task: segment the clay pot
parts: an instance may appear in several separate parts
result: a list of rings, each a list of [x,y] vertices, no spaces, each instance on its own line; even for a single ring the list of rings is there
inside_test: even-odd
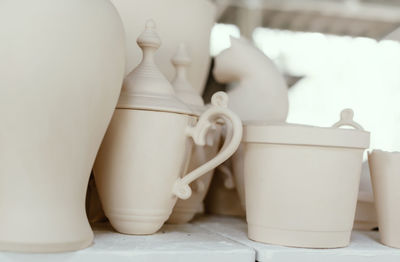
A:
[[[209,70],[210,62],[209,46],[211,30],[214,24],[216,15],[216,6],[209,0],[111,0],[119,12],[124,24],[126,32],[127,49],[127,72],[129,72],[141,61],[141,53],[136,44],[136,38],[141,33],[143,25],[147,19],[151,18],[157,23],[159,35],[163,40],[163,44],[156,56],[156,63],[160,68],[162,73],[171,81],[174,76],[175,72],[173,67],[170,62],[171,57],[180,43],[186,43],[189,48],[192,55],[192,67],[189,69],[188,78],[193,85],[196,91],[200,94],[204,89]]]
[[[370,136],[368,132],[363,131],[362,127],[352,120],[353,114],[352,110],[344,110],[340,121],[331,128],[324,128],[308,126],[286,124],[270,125],[258,123],[245,124],[243,140],[245,144],[244,155],[244,170],[246,193],[246,214],[248,225],[248,235],[250,239],[261,242],[287,246],[314,248],[332,248],[343,247],[349,244],[354,218],[364,150],[369,147]],[[353,127],[357,130],[338,128],[343,125]]]
[[[400,152],[386,152],[378,150],[375,150],[369,154],[369,162],[372,182],[377,213],[381,242],[385,245],[396,248],[400,248],[400,212],[399,208],[400,202]]]
[[[92,243],[93,235],[85,213],[85,195],[89,177],[95,157],[114,110],[121,87],[125,69],[124,32],[120,18],[111,3],[105,0],[16,0],[14,1],[1,1],[0,6],[0,104],[1,129],[0,134],[0,179],[1,183],[0,224],[0,250],[31,252],[52,252],[74,250],[87,247]]]
[[[228,101],[227,95],[222,92],[214,94],[211,107],[198,117],[188,106],[178,99],[171,85],[157,68],[154,59],[155,53],[161,43],[155,28],[155,21],[148,21],[144,31],[136,41],[143,51],[143,60],[128,76],[125,81],[116,110],[97,157],[94,169],[95,178],[101,201],[106,215],[115,229],[120,232],[128,234],[152,234],[159,230],[170,215],[178,197],[182,199],[188,199],[192,193],[190,184],[216,167],[232,155],[236,150],[240,142],[242,134],[242,125],[240,119],[232,112],[226,108]],[[186,169],[193,146],[205,146],[208,132],[220,117],[230,123],[232,136],[225,143],[221,150],[210,160],[188,174],[181,176]]]

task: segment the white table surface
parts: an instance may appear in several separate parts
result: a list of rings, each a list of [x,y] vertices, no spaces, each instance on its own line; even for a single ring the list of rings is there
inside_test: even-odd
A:
[[[0,261],[18,261],[37,262],[55,261],[104,262],[140,262],[144,261],[165,262],[221,262],[225,261],[234,262],[255,262],[255,251],[251,248],[209,231],[197,225],[188,224],[186,225],[165,225],[160,232],[154,235],[146,236],[132,236],[115,233],[109,226],[98,227],[94,230],[95,234],[95,240],[93,245],[86,249],[74,252],[55,254],[24,254],[8,253],[4,252],[0,253]]]
[[[29,262],[66,261],[104,262],[102,261],[121,262],[129,261],[139,262],[146,261],[165,262],[252,262],[256,260],[260,262],[274,261],[279,262],[348,262],[369,262],[373,261],[380,262],[400,262],[400,250],[387,247],[379,243],[378,232],[353,232],[351,245],[345,248],[335,249],[310,249],[292,248],[269,245],[252,241],[247,238],[247,226],[243,219],[219,216],[207,216],[196,219],[193,223],[184,225],[165,225],[161,231],[154,235],[148,236],[131,236],[119,234],[113,231],[109,225],[102,225],[95,228],[95,243],[87,249],[75,252],[55,254],[23,254],[0,252],[0,261],[25,261]]]
[[[247,238],[247,226],[244,219],[228,217],[217,217],[201,217],[194,222],[199,226],[216,233],[220,234],[225,237],[252,248],[256,251],[256,259],[261,262],[274,261],[300,262],[304,261],[311,262],[369,262],[373,261],[380,262],[400,262],[400,249],[396,249],[385,246],[379,243],[379,232],[356,231],[352,233],[351,243],[349,247],[334,249],[314,249],[292,248],[279,246],[269,245],[252,241]]]

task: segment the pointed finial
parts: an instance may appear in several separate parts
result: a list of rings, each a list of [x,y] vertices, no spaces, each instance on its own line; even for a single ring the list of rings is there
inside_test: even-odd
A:
[[[145,29],[142,33],[138,38],[137,40],[137,44],[142,48],[147,47],[159,48],[161,44],[161,40],[158,35],[156,31],[156,25],[154,21],[155,20],[150,19],[148,20],[147,20],[145,25]]]
[[[184,102],[193,108],[198,113],[203,110],[204,102],[201,97],[194,89],[191,84],[188,80],[186,75],[188,68],[191,63],[191,59],[189,55],[185,44],[181,43],[178,47],[176,52],[171,61],[174,66],[176,70],[176,74],[174,80],[173,78],[172,84],[178,97]]]
[[[184,43],[180,43],[178,47],[177,51],[174,56],[171,60],[172,63],[175,67],[180,66],[184,66],[186,70],[186,68],[191,64],[191,59],[188,53],[186,45]]]

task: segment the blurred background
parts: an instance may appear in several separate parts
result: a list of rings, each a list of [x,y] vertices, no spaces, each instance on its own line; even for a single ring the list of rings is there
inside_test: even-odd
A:
[[[355,121],[361,123],[365,129],[372,132],[371,147],[392,151],[400,151],[400,45],[396,38],[400,40],[400,32],[391,33],[400,26],[400,0],[214,0],[220,7],[219,21],[212,30],[211,48],[210,52],[214,56],[230,46],[230,36],[248,38],[268,56],[274,61],[288,82],[290,107],[288,122],[321,126],[330,126],[338,120],[340,111],[345,108],[352,108],[355,112]],[[204,97],[216,89],[223,89],[226,87],[218,86],[211,77]]]

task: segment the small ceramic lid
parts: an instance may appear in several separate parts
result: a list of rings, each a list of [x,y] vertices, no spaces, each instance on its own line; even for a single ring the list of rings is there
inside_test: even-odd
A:
[[[177,97],[172,86],[169,82],[157,67],[154,60],[156,50],[161,46],[161,41],[155,30],[156,28],[155,24],[153,20],[148,20],[146,24],[144,32],[138,37],[137,42],[138,46],[142,49],[143,57],[141,62],[125,79],[117,106],[117,109],[134,109],[158,111],[166,112],[181,113],[190,115],[194,115],[193,111]]]
[[[176,53],[171,61],[176,70],[176,74],[174,80],[173,78],[172,84],[178,97],[184,102],[198,115],[202,114],[205,110],[204,102],[201,96],[195,91],[193,87],[187,79],[187,70],[191,63],[191,60],[189,55],[185,44],[181,43],[178,48]]]
[[[370,133],[363,130],[363,129],[360,125],[353,121],[353,112],[351,109],[347,109],[342,112],[340,121],[328,128],[294,124],[280,123],[270,123],[250,122],[244,123],[243,141],[250,143],[268,143],[275,144],[298,145],[306,145],[321,146],[336,147],[359,148],[365,149],[369,148],[370,140]],[[338,128],[342,126],[350,126],[356,129]]]

